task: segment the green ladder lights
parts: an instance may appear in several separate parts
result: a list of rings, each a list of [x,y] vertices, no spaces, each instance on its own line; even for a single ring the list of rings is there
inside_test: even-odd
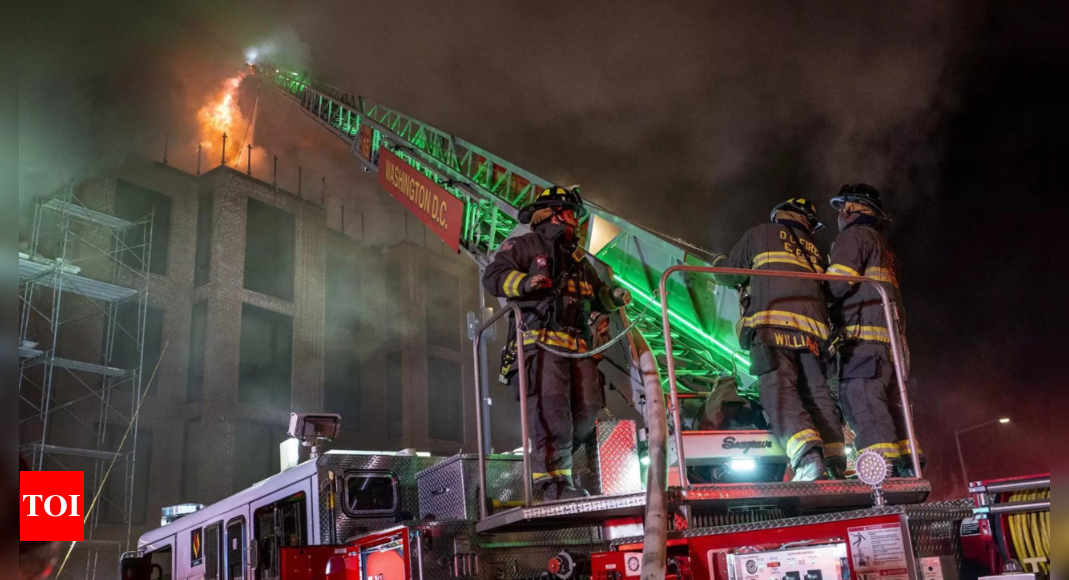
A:
[[[382,146],[465,203],[461,248],[481,266],[488,263],[492,254],[517,228],[517,212],[552,182],[526,171],[497,156],[466,141],[374,101],[292,72],[265,65],[252,65],[251,71],[349,145],[351,152],[370,172],[377,172],[377,153]],[[722,375],[738,375],[741,391],[747,396],[757,396],[753,377],[749,376],[749,360],[739,350],[733,328],[738,319],[738,300],[729,289],[718,288],[714,304],[689,287],[697,283],[694,279],[674,285],[667,306],[679,337],[676,342],[679,388],[698,392]],[[663,362],[664,355],[659,303],[653,283],[667,267],[684,263],[708,264],[684,245],[649,231],[590,202],[591,214],[619,230],[610,243],[591,253],[613,269],[616,280],[629,289],[636,300],[629,313],[636,316],[645,312],[648,316],[638,327]]]

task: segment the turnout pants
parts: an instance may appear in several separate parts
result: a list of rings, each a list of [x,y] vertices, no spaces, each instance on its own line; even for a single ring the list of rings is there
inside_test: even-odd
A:
[[[883,344],[864,342],[845,347],[840,352],[840,396],[848,424],[855,433],[855,445],[860,452],[875,451],[893,462],[912,462],[909,445],[908,435],[896,378],[896,373],[889,348]]]
[[[596,419],[605,404],[604,390],[598,370],[598,361],[592,358],[574,359],[564,358],[540,348],[528,353],[528,420],[531,442],[531,461],[533,478],[537,484],[562,483],[574,485],[572,474],[572,456],[574,448],[593,439]]]
[[[805,455],[814,449],[821,450],[826,465],[846,468],[846,459],[842,418],[826,378],[824,365],[818,357],[807,350],[795,350],[769,346],[757,339],[752,346],[751,355],[753,360],[752,371],[759,376],[760,398],[771,427],[773,435],[786,451],[793,468],[797,468]]]

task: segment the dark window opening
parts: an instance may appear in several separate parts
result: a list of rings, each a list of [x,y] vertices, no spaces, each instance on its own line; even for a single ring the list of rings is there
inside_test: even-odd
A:
[[[425,268],[424,274],[426,325],[427,344],[457,351],[460,347],[460,303],[459,282],[457,277],[433,268]]]
[[[201,436],[201,420],[197,418],[186,422],[184,436],[183,463],[181,494],[181,502],[186,503],[202,503],[198,501],[199,485],[198,481],[199,475]]]
[[[462,443],[464,442],[463,391],[461,377],[461,367],[459,363],[434,356],[428,356],[428,400],[429,434],[431,438]]]
[[[279,548],[302,546],[308,543],[306,518],[305,495],[301,493],[256,510],[253,517],[254,525],[254,537],[257,547],[255,554],[258,559],[255,574],[255,580],[274,580],[280,578],[279,561]]]
[[[291,317],[243,303],[240,352],[239,401],[288,411],[291,403],[293,321]]]
[[[400,438],[403,434],[403,409],[404,401],[403,380],[402,353],[394,352],[387,356],[386,404],[387,426],[387,438]]]
[[[399,508],[398,480],[391,473],[385,472],[357,472],[345,474],[345,496],[343,504],[348,515],[356,517],[387,516],[395,514]]]
[[[244,519],[240,518],[230,522],[227,527],[226,536],[226,580],[243,580],[245,575],[245,524]]]
[[[198,287],[209,282],[212,235],[213,207],[214,196],[210,195],[205,195],[198,198],[198,212],[194,271],[194,286]]]
[[[151,387],[149,381],[161,357],[163,337],[164,311],[153,307],[146,307],[145,318],[143,352],[139,350],[138,335],[140,304],[135,301],[122,303],[118,306],[115,317],[112,357],[108,365],[125,370],[141,369],[141,390]],[[131,383],[127,381],[123,383],[123,388],[130,388]]]
[[[243,490],[280,472],[280,458],[279,445],[288,438],[286,428],[261,423],[241,421],[237,426],[233,463],[234,467],[234,491]]]
[[[294,287],[295,235],[296,226],[294,215],[270,205],[250,198],[247,207],[244,288],[285,300],[294,300]]]
[[[167,275],[172,199],[167,196],[120,179],[116,189],[115,212],[117,217],[133,222],[139,221],[152,213],[151,232],[151,241],[146,239],[145,227],[132,227],[124,233],[124,245],[127,249],[122,256],[123,263],[137,271],[143,270],[146,257],[149,261],[149,271],[154,274]],[[145,252],[147,243],[152,251]]]
[[[358,433],[360,429],[361,409],[360,366],[351,344],[347,350],[328,350],[325,355],[324,368],[324,412],[336,413],[342,416],[343,433]]]
[[[325,338],[327,344],[339,347],[350,347],[355,344],[359,336],[360,326],[360,309],[359,290],[360,279],[358,266],[353,260],[331,253],[327,260],[327,278],[325,312],[326,329]]]
[[[196,303],[192,309],[189,355],[187,378],[187,400],[191,402],[199,401],[203,398],[207,329],[207,301]]]
[[[103,509],[103,522],[121,524],[128,523],[127,514],[132,525],[143,525],[147,523],[147,515],[148,497],[152,459],[153,433],[143,427],[138,430],[134,463],[132,505],[128,509],[125,478],[122,476],[125,469],[120,463],[131,458],[129,454],[134,447],[134,437],[130,434],[123,443],[127,425],[107,425],[105,434],[103,451],[118,452],[122,455],[117,462],[117,466],[107,480],[97,509]],[[118,448],[122,441],[122,449]]]

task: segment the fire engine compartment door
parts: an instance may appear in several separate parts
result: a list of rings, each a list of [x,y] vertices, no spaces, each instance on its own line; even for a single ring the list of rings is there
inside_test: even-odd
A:
[[[250,506],[252,512],[249,566],[254,569],[253,580],[276,580],[280,577],[279,548],[290,546],[300,546],[313,544],[315,539],[311,537],[312,523],[310,519],[309,498],[312,497],[310,481],[302,481],[256,501]]]

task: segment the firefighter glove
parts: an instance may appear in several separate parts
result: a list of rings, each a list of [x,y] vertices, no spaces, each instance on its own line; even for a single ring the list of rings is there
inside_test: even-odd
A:
[[[533,275],[524,280],[523,285],[523,294],[529,294],[538,291],[538,290],[549,289],[553,287],[553,283],[551,279],[543,275]]]
[[[611,299],[616,306],[621,307],[628,305],[632,300],[632,296],[629,290],[620,286],[615,286],[611,293]]]

